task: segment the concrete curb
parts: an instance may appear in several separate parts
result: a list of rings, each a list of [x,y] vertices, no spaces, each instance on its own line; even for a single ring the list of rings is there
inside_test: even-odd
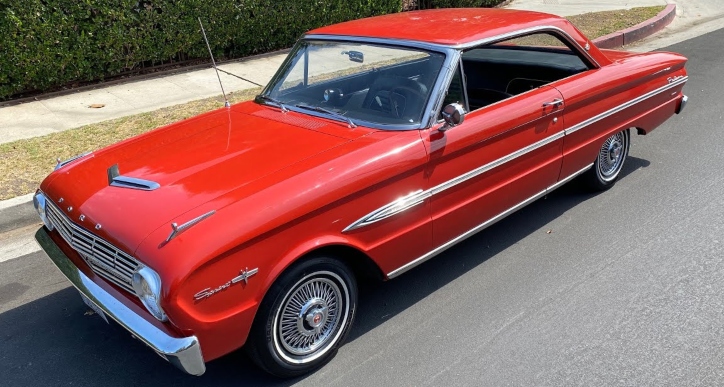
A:
[[[593,43],[600,48],[617,48],[645,38],[662,29],[674,19],[676,12],[676,4],[669,4],[666,8],[653,18],[629,28],[593,40]],[[30,225],[38,221],[38,217],[33,206],[32,201],[33,194],[29,194],[6,200],[0,202],[0,233],[4,233],[11,230]]]
[[[0,234],[19,228],[31,225],[38,222],[39,218],[32,203],[33,193],[2,201],[0,201]]]
[[[668,4],[664,10],[652,18],[629,28],[606,35],[593,40],[593,42],[598,48],[609,49],[618,48],[643,39],[661,30],[674,20],[676,13],[676,4]]]

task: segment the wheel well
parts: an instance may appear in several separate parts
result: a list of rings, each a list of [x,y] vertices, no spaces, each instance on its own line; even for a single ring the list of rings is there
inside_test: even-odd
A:
[[[637,134],[640,135],[646,135],[646,131],[643,129],[638,127],[634,127],[634,129],[636,129]]]
[[[349,246],[339,245],[329,245],[313,250],[300,257],[298,261],[313,256],[325,256],[337,258],[348,265],[354,272],[358,279],[368,279],[383,280],[384,276],[378,265],[366,254],[361,251]]]

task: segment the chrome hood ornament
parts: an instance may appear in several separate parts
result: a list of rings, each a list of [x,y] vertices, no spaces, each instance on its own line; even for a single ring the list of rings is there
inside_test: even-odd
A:
[[[57,170],[70,163],[86,156],[90,155],[93,152],[87,152],[80,154],[63,161],[59,158],[55,159],[57,163],[54,169],[55,170]]]
[[[159,245],[159,249],[165,245],[180,234],[185,231],[207,218],[214,214],[216,210],[212,210],[187,222],[179,225],[175,222],[171,224],[172,231],[166,239]]]

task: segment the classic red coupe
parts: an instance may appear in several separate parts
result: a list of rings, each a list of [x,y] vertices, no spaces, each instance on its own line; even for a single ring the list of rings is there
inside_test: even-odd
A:
[[[244,346],[254,361],[267,371],[283,378],[309,372],[332,358],[350,330],[357,306],[357,277],[368,276],[391,280],[580,175],[591,188],[602,190],[613,186],[628,155],[631,133],[647,134],[685,106],[686,57],[664,52],[638,54],[599,49],[564,18],[540,13],[494,9],[442,9],[401,13],[347,22],[313,30],[300,39],[270,83],[255,100],[216,110],[60,163],[37,190],[34,202],[44,225],[35,236],[50,258],[80,292],[84,302],[106,320],[109,316],[171,363],[191,375],[204,374],[205,363]]]

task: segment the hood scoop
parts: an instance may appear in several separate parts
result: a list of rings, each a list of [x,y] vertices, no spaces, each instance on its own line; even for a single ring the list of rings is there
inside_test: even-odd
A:
[[[151,191],[159,188],[160,184],[152,181],[136,178],[124,176],[121,176],[119,172],[118,164],[115,164],[108,168],[107,172],[109,185],[114,187],[134,189],[147,191]]]

